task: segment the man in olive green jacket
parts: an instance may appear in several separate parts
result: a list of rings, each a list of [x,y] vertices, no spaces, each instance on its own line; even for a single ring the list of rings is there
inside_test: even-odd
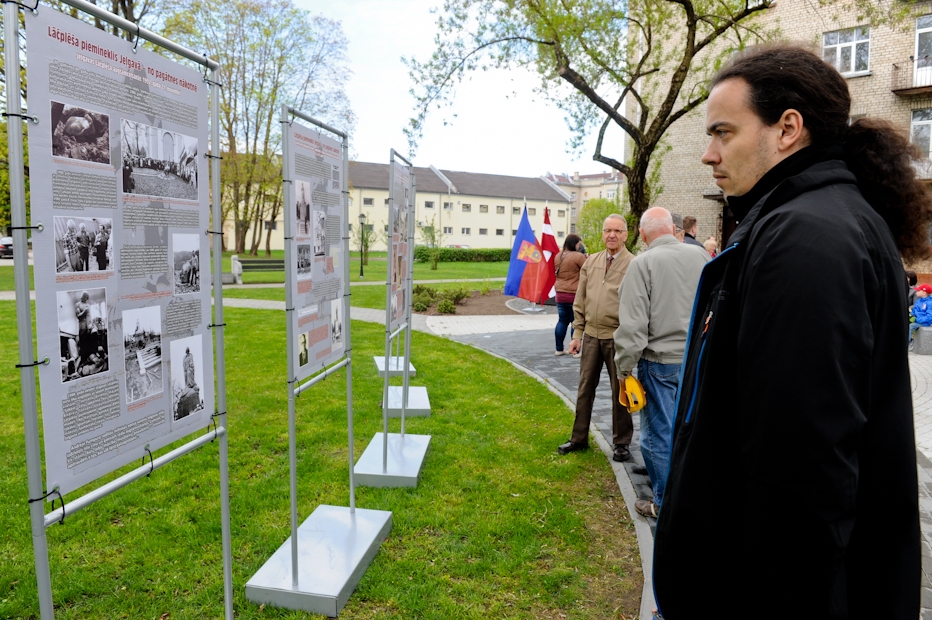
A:
[[[618,385],[614,361],[615,351],[613,334],[618,325],[618,289],[633,257],[624,245],[628,235],[625,221],[621,215],[613,214],[604,219],[602,236],[606,249],[590,256],[580,270],[580,278],[574,305],[573,338],[567,351],[574,354],[582,348],[575,420],[570,440],[558,447],[558,453],[563,454],[587,448],[592,408],[603,364],[607,367],[611,384],[613,425],[614,461],[622,462],[631,459],[628,447],[633,434],[633,424],[630,416],[618,399]]]

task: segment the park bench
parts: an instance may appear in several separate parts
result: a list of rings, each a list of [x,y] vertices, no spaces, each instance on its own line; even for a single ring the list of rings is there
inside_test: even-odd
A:
[[[256,259],[246,258],[242,259],[235,255],[231,257],[231,262],[232,274],[222,274],[222,280],[223,284],[232,283],[242,284],[241,274],[248,271],[283,271],[285,267],[285,263],[284,259]]]
[[[921,327],[914,333],[913,340],[913,346],[911,352],[916,354],[925,355],[932,355],[932,327]]]

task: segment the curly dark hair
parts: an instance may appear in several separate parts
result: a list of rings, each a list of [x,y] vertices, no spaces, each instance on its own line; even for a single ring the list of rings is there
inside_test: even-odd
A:
[[[820,146],[843,145],[845,154],[845,162],[857,178],[862,195],[883,218],[892,232],[901,256],[909,263],[929,256],[929,230],[932,223],[932,195],[917,177],[913,162],[923,157],[903,133],[884,120],[863,118],[849,124],[851,99],[845,79],[835,69],[809,50],[791,44],[770,44],[756,47],[738,55],[713,78],[710,88],[728,79],[742,79],[749,85],[751,105],[758,117],[767,125],[775,125],[787,109],[799,111],[809,134],[810,144]]]

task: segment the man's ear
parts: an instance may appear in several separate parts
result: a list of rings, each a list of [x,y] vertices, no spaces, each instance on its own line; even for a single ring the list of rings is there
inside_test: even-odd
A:
[[[777,123],[777,127],[781,132],[778,143],[778,149],[788,154],[808,145],[809,140],[808,129],[805,127],[802,115],[796,109],[788,109],[783,114]]]

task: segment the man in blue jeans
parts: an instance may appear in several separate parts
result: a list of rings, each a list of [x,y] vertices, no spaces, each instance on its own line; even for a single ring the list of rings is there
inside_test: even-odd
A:
[[[624,399],[624,382],[636,365],[646,396],[646,406],[641,410],[640,445],[652,484],[654,499],[637,499],[635,509],[644,516],[656,518],[661,507],[669,466],[673,423],[680,370],[694,297],[702,269],[711,256],[703,248],[682,243],[675,237],[676,227],[667,209],[656,207],[646,210],[640,221],[640,234],[648,248],[633,259],[619,288],[619,326],[614,333],[616,369],[621,393]]]

